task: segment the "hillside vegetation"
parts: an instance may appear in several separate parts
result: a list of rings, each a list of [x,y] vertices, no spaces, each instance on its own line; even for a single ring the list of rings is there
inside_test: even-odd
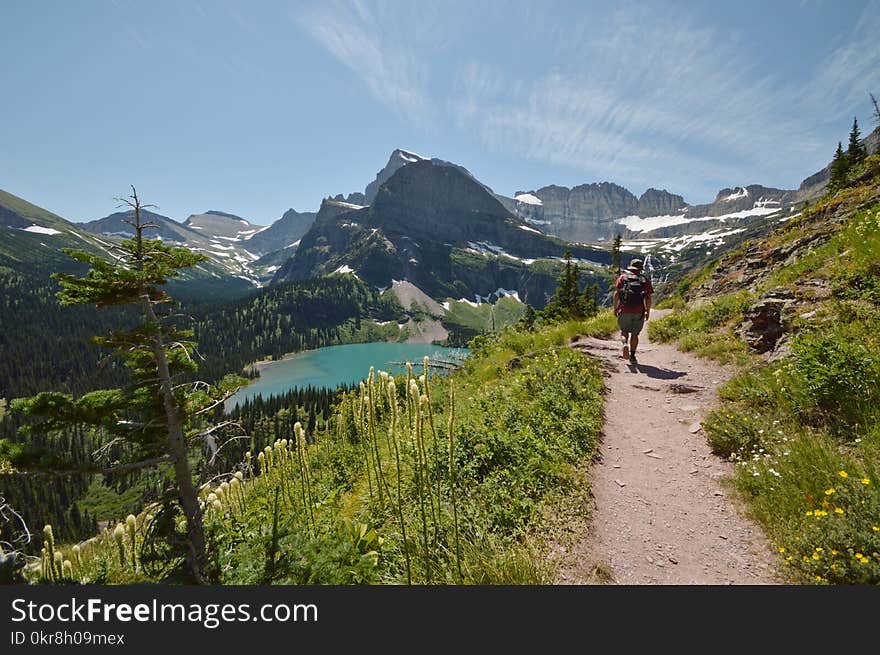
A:
[[[734,483],[779,549],[794,581],[845,584],[880,584],[880,347],[880,156],[868,158],[842,185],[760,241],[745,243],[738,251],[683,281],[674,297],[666,300],[679,311],[649,326],[652,339],[677,342],[682,349],[742,366],[742,371],[720,390],[724,403],[703,422],[713,451],[737,463]]]
[[[607,312],[591,319],[564,322],[532,331],[523,327],[481,337],[464,369],[448,377],[434,377],[418,362],[408,375],[393,378],[382,372],[372,372],[367,383],[344,397],[326,430],[309,439],[299,425],[260,452],[248,452],[235,469],[201,487],[216,580],[225,583],[271,584],[426,583],[546,583],[552,578],[541,552],[545,531],[559,520],[573,497],[584,498],[589,490],[577,469],[596,453],[601,425],[601,374],[595,364],[564,346],[577,333],[609,335],[614,321]],[[82,543],[60,546],[47,528],[41,562],[28,569],[32,580],[116,583],[162,580],[173,564],[150,557],[152,507]]]

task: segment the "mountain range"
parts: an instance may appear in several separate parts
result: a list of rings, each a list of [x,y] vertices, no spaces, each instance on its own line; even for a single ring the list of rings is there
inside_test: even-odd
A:
[[[369,207],[325,199],[314,224],[286,264],[277,272],[273,282],[303,280],[325,274],[351,273],[373,286],[389,288],[397,281],[408,281],[433,298],[483,298],[513,288],[522,300],[542,307],[555,285],[555,270],[567,249],[576,258],[600,267],[611,261],[607,250],[568,242],[544,234],[506,210],[496,197],[462,168],[423,159],[401,166],[381,185]]]
[[[326,198],[317,213],[290,209],[268,227],[255,224],[242,217],[216,210],[191,215],[183,223],[150,211],[143,216],[156,226],[151,235],[207,255],[211,259],[189,275],[193,279],[232,281],[254,287],[320,275],[350,272],[381,289],[405,280],[439,302],[447,297],[483,299],[512,295],[540,306],[551,292],[562,254],[568,249],[588,270],[599,271],[608,261],[608,241],[621,234],[625,256],[646,255],[656,270],[672,271],[698,261],[795,215],[800,207],[822,193],[827,182],[828,167],[806,178],[798,189],[785,190],[755,184],[721,189],[711,203],[693,205],[669,190],[650,188],[639,196],[610,181],[568,187],[553,185],[517,192],[511,197],[496,193],[459,164],[398,148],[362,191]],[[2,191],[0,209],[0,253],[11,261],[26,260],[35,265],[63,260],[55,254],[60,247],[84,247],[103,252],[116,240],[132,235],[131,213],[120,212],[82,224],[73,223]],[[871,153],[878,148],[879,128],[863,140]]]

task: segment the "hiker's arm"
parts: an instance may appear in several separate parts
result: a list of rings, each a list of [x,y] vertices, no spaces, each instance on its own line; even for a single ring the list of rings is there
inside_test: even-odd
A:
[[[647,321],[649,318],[651,307],[651,299],[653,295],[649,294],[645,296],[645,308],[644,317]]]
[[[618,312],[619,300],[619,290],[615,289],[613,297],[613,312],[616,316]]]

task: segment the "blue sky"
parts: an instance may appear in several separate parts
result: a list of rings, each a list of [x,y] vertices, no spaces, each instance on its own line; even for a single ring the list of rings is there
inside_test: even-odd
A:
[[[666,188],[692,203],[711,202],[719,188],[753,183],[790,188],[826,164],[857,115],[864,135],[872,128],[868,91],[880,96],[880,0],[847,1],[629,2],[330,1],[130,0],[0,2],[0,187],[77,222],[115,212],[114,198],[136,185],[141,196],[178,221],[193,213],[217,208],[267,225],[289,208],[316,211],[323,197],[364,189],[396,146],[460,163],[497,192],[509,195],[551,184],[570,185],[609,180],[639,194],[649,187]]]

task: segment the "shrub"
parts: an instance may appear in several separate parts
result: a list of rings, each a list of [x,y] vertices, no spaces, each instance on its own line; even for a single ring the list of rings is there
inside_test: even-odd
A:
[[[858,334],[845,334],[840,331],[830,332],[811,332],[800,335],[792,345],[793,359],[791,371],[803,381],[804,388],[812,407],[804,407],[808,414],[813,408],[824,414],[824,418],[844,429],[863,422],[867,410],[880,406],[880,393],[877,388],[880,383],[880,357],[861,340]]]

